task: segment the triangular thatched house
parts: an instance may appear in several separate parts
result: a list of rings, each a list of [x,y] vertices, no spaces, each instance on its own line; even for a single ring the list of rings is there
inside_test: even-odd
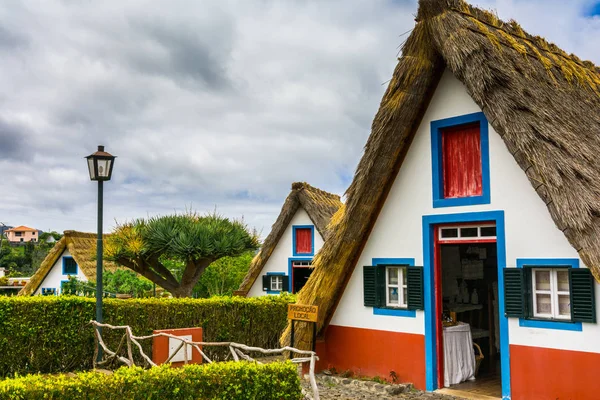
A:
[[[329,236],[330,232],[328,225],[332,217],[342,206],[339,196],[324,191],[302,182],[292,183],[291,191],[284,203],[281,211],[269,234],[266,238],[260,251],[254,258],[250,266],[249,270],[236,294],[251,297],[267,294],[275,294],[284,291],[295,292],[300,290],[312,272],[312,258],[320,249]]]
[[[96,245],[97,235],[93,233],[88,233],[66,230],[64,235],[54,246],[43,261],[40,267],[19,293],[19,295],[35,295],[40,294],[49,295],[60,294],[62,283],[68,281],[69,276],[75,277],[80,281],[96,280]],[[115,270],[118,265],[109,261],[103,261],[103,267],[108,270]]]
[[[402,53],[372,126],[372,132],[347,194],[344,213],[337,218],[331,236],[313,262],[315,269],[296,302],[319,306],[317,351],[321,367],[413,382],[419,388],[431,390],[457,384],[489,373],[489,396],[515,399],[598,398],[600,383],[594,372],[600,360],[600,327],[597,322],[598,281],[600,270],[600,69],[523,30],[515,21],[502,22],[493,14],[473,7],[460,0],[420,0],[415,26],[402,48]],[[295,346],[310,346],[311,326],[297,326]],[[483,361],[476,377],[471,338],[482,348]],[[289,343],[289,326],[281,341]]]

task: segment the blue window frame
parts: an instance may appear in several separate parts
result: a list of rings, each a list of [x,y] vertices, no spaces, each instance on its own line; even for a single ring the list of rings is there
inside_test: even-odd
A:
[[[294,257],[299,256],[314,256],[314,249],[315,251],[314,242],[314,225],[293,225],[292,228],[292,254]],[[299,253],[295,250],[297,249],[296,244],[296,231],[299,229],[311,229],[311,251],[308,253]]]
[[[77,275],[78,273],[78,266],[72,256],[63,256],[62,261],[62,274],[65,275]]]
[[[43,296],[56,295],[56,288],[42,288],[41,293]]]
[[[373,314],[375,315],[416,318],[416,310],[402,309],[398,308],[386,307],[379,308],[374,306],[373,310]],[[372,265],[375,266],[383,265],[390,266],[398,265],[401,266],[415,266],[415,258],[372,258]]]
[[[489,143],[488,124],[486,117],[482,112],[474,113],[440,120],[432,121],[430,125],[431,133],[432,178],[433,207],[435,208],[484,204],[489,204],[491,200],[490,189]],[[479,122],[482,169],[482,194],[478,196],[474,196],[457,198],[444,198],[443,164],[442,159],[443,154],[442,147],[442,132],[444,128],[473,123]]]
[[[544,319],[532,317],[524,319],[519,317],[519,326],[524,327],[544,329],[568,330],[573,331],[582,331],[582,323],[578,322]],[[550,258],[537,259],[530,258],[526,259],[517,259],[517,268],[579,268],[579,259],[563,258],[558,258],[554,259]],[[534,301],[531,297],[530,301]]]
[[[266,276],[281,276],[283,277],[287,275],[283,272],[267,272]],[[267,294],[280,294],[281,292],[282,291],[271,290],[267,290]],[[284,289],[283,287],[283,291],[286,291],[285,287]],[[291,294],[291,289],[290,292]]]

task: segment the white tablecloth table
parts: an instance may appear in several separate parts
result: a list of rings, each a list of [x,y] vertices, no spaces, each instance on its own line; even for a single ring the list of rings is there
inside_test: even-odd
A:
[[[475,358],[472,341],[470,325],[465,323],[459,323],[457,326],[443,327],[444,364],[444,386],[446,387],[466,381],[475,379]]]

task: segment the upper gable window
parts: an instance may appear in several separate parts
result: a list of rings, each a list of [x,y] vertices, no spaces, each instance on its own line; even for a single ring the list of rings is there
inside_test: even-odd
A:
[[[431,122],[433,188],[433,207],[443,207],[482,204],[490,204],[489,173],[488,124],[483,113],[475,113]]]
[[[298,256],[305,255],[310,256],[314,255],[314,227],[310,225],[304,226],[293,226],[293,255]]]
[[[78,271],[78,266],[73,257],[69,256],[64,256],[62,260],[63,262],[63,270],[62,268],[63,275],[77,275]]]

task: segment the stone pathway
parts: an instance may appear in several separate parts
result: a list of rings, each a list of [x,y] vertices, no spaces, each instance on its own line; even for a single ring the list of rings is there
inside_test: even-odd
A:
[[[455,397],[434,393],[423,392],[415,389],[410,385],[386,385],[371,381],[358,380],[333,376],[321,375],[317,375],[317,383],[321,400],[348,400],[387,399],[440,400],[459,400]],[[312,391],[308,379],[303,379],[302,384],[304,391],[312,397]]]

